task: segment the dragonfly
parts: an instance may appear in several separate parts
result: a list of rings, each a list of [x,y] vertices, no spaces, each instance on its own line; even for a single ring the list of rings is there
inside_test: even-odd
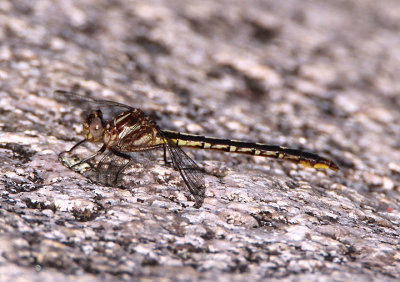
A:
[[[103,156],[96,166],[97,173],[101,172],[103,162],[110,156],[115,156],[127,160],[115,170],[114,182],[117,182],[120,174],[135,161],[131,154],[137,152],[144,152],[154,150],[163,150],[163,157],[166,164],[172,164],[173,168],[178,171],[190,193],[194,198],[196,207],[200,207],[204,201],[205,193],[205,172],[183,151],[182,147],[201,149],[206,149],[286,160],[308,167],[319,169],[329,169],[337,171],[339,167],[331,160],[309,152],[287,148],[282,146],[203,136],[176,131],[161,129],[154,120],[142,110],[128,105],[111,101],[94,99],[64,90],[55,90],[55,94],[64,101],[71,102],[79,106],[90,105],[83,118],[83,131],[84,139],[75,144],[72,148],[59,154],[60,161],[64,153],[70,153],[86,142],[102,144],[100,148],[93,154],[72,165],[67,165],[71,170],[100,156]],[[167,151],[170,157],[170,161],[167,160]]]

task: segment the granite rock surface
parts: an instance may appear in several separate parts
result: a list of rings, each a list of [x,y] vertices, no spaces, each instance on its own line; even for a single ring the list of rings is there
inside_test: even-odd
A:
[[[212,0],[198,1],[108,1],[104,0],[54,1],[2,0],[0,8],[0,281],[48,281],[185,280],[238,281],[242,280],[317,281],[394,281],[400,277],[400,145],[400,38],[400,3],[395,0],[311,1]],[[275,144],[310,151],[335,160],[341,168],[339,172],[314,170],[289,163],[262,158],[209,151],[185,150],[206,172],[206,197],[201,208],[195,208],[193,199],[176,171],[156,160],[126,173],[128,186],[120,187],[101,185],[65,167],[58,159],[58,154],[82,139],[81,109],[59,101],[54,93],[57,88],[138,107],[155,117],[161,127],[197,134]]]

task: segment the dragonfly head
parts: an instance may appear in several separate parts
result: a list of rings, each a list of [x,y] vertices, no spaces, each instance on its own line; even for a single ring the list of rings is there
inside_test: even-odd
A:
[[[96,110],[91,112],[90,113],[84,120],[83,125],[83,132],[85,139],[86,139],[91,142],[97,142],[102,141],[104,130],[104,125],[102,113],[100,110]]]

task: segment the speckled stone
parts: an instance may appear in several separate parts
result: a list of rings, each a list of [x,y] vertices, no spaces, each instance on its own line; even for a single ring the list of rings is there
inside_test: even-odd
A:
[[[0,281],[105,281],[126,280],[165,281],[396,281],[400,275],[399,239],[400,235],[400,124],[400,42],[398,38],[400,4],[397,0],[377,1],[330,1],[188,0],[113,1],[99,0],[65,1],[3,1],[0,8]],[[339,172],[308,169],[291,163],[226,153],[186,150],[206,172],[206,198],[198,209],[178,173],[158,160],[145,162],[141,159],[124,174],[122,187],[101,185],[90,173],[79,174],[64,167],[57,154],[70,148],[82,137],[81,110],[61,101],[52,92],[57,89],[70,90],[139,107],[155,117],[161,127],[199,134],[277,144],[314,152],[335,160],[341,168]],[[97,150],[94,144],[87,151]]]

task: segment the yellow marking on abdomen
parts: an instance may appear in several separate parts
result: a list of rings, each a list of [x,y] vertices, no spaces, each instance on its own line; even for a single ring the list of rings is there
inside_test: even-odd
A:
[[[279,158],[279,157],[276,152],[272,151],[262,151],[260,155],[261,156],[275,158]]]
[[[334,169],[329,166],[329,165],[322,163],[317,163],[312,167],[317,168],[327,169],[329,168]]]
[[[179,139],[178,139],[177,145],[180,146],[190,147],[201,148],[202,146],[202,142],[192,141],[185,140]]]
[[[240,153],[248,154],[252,154],[253,150],[252,148],[239,148],[241,147],[237,148],[235,152]]]
[[[204,142],[204,147],[202,148],[206,149],[210,149],[211,148],[211,144],[206,142]]]
[[[226,151],[229,147],[229,145],[224,145],[215,144],[211,145],[210,149],[211,147],[211,149],[220,150]]]

